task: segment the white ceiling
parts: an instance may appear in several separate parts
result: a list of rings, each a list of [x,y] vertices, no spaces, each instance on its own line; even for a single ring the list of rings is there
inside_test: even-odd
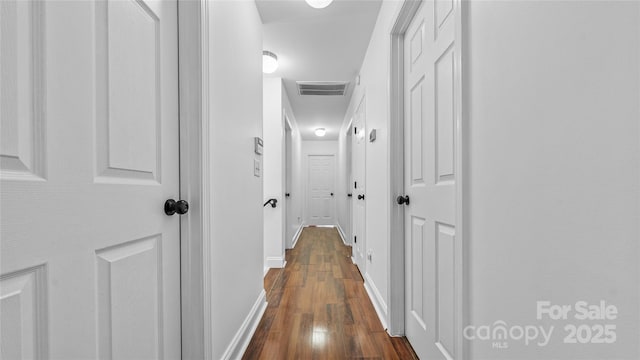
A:
[[[264,32],[263,49],[273,52],[278,56],[279,68],[272,76],[282,77],[303,139],[337,139],[339,130],[345,115],[359,69],[362,63],[381,4],[381,0],[335,0],[325,9],[315,9],[306,4],[305,0],[255,0],[262,19]],[[346,96],[299,96],[295,81],[346,81],[350,82]],[[312,132],[319,127],[326,127],[327,133],[324,138],[317,138]]]

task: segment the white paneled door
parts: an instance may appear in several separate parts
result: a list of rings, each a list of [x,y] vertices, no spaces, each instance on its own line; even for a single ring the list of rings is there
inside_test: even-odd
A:
[[[352,148],[352,176],[353,182],[352,187],[352,211],[353,220],[352,224],[353,240],[352,250],[353,254],[353,258],[361,273],[365,273],[365,269],[366,263],[365,259],[366,229],[366,209],[365,178],[366,148],[366,100],[363,95],[355,111],[352,125],[353,129]]]
[[[308,217],[310,225],[335,225],[335,164],[334,155],[308,155]]]
[[[406,281],[405,308],[406,334],[419,357],[425,359],[458,359],[456,339],[456,314],[457,298],[455,281],[459,265],[455,263],[456,234],[455,211],[455,152],[454,79],[455,25],[454,16],[456,4],[453,0],[424,1],[408,28],[404,38],[405,106],[404,134],[405,154],[405,191],[411,203],[405,206],[405,251]]]
[[[44,1],[2,0],[0,6],[0,118],[2,141],[0,145],[1,193],[1,259],[0,298],[2,359],[56,358],[61,359],[180,359],[180,259],[179,216],[167,216],[162,209],[167,198],[179,199],[177,1],[110,0],[90,1]]]

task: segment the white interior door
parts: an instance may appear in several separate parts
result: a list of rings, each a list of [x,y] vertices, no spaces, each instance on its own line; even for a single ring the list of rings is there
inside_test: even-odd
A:
[[[353,182],[352,184],[353,204],[352,208],[353,212],[353,257],[362,274],[365,274],[366,230],[366,197],[365,193],[366,189],[365,184],[366,142],[366,102],[365,97],[363,97],[354,113],[353,126],[354,131],[352,147],[352,171]]]
[[[405,131],[404,135],[405,151],[405,192],[410,198],[410,205],[405,207],[406,291],[406,335],[421,359],[457,359],[456,348],[456,307],[457,295],[455,290],[456,268],[460,264],[455,264],[456,227],[455,218],[455,190],[456,176],[454,172],[455,146],[454,119],[454,65],[455,5],[453,1],[424,1],[408,28],[404,38],[405,100]]]
[[[163,207],[166,198],[179,199],[177,20],[177,1],[112,0],[108,1],[8,1],[0,1],[0,118],[2,141],[0,146],[1,208],[1,260],[0,295],[2,359],[52,358],[63,359],[180,359],[180,261],[179,216],[165,216]]]
[[[335,210],[335,196],[334,192],[335,184],[335,163],[333,155],[308,155],[308,201],[309,225],[335,225],[335,218],[334,214]]]
[[[296,232],[295,214],[293,210],[292,192],[293,182],[292,159],[292,131],[287,118],[285,121],[285,229],[285,238],[286,236],[285,245],[286,248],[291,248],[293,244],[293,238]]]
[[[353,234],[352,230],[353,226],[353,197],[352,186],[353,182],[352,157],[352,137],[353,127],[351,126],[348,130],[346,138],[346,184],[345,188],[348,194],[352,195],[347,197],[346,216],[346,222],[344,230],[347,244],[353,244]]]

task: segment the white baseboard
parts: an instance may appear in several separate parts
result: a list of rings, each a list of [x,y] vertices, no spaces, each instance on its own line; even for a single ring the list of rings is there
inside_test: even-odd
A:
[[[344,232],[339,223],[338,223],[336,227],[340,236],[341,237],[344,244],[345,245],[349,246],[349,245],[346,241],[346,236]]]
[[[304,228],[304,224],[301,224],[293,238],[293,243],[291,248],[295,248],[296,245],[298,240],[301,235],[302,232]]]
[[[351,256],[351,260],[354,265],[356,264],[356,262],[353,256]]]
[[[267,270],[271,268],[283,268],[286,264],[286,260],[282,257],[267,257],[266,260],[266,264]]]
[[[267,277],[266,276],[270,268],[269,267],[265,267],[263,271],[263,277]]]
[[[365,281],[364,282],[365,289],[369,297],[373,304],[377,314],[385,330],[388,329],[387,322],[387,306],[385,302],[377,288],[374,283],[371,279],[368,273],[365,273],[364,276]]]
[[[235,360],[240,359],[246,350],[267,307],[266,296],[266,292],[262,290],[252,308],[239,329],[233,338],[230,344],[221,358],[225,360]]]

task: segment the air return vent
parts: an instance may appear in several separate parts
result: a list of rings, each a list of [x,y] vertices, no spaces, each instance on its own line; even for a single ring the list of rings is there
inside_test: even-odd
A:
[[[346,89],[348,85],[348,82],[320,82],[298,81],[297,83],[299,95],[310,95],[333,96],[344,96]]]

